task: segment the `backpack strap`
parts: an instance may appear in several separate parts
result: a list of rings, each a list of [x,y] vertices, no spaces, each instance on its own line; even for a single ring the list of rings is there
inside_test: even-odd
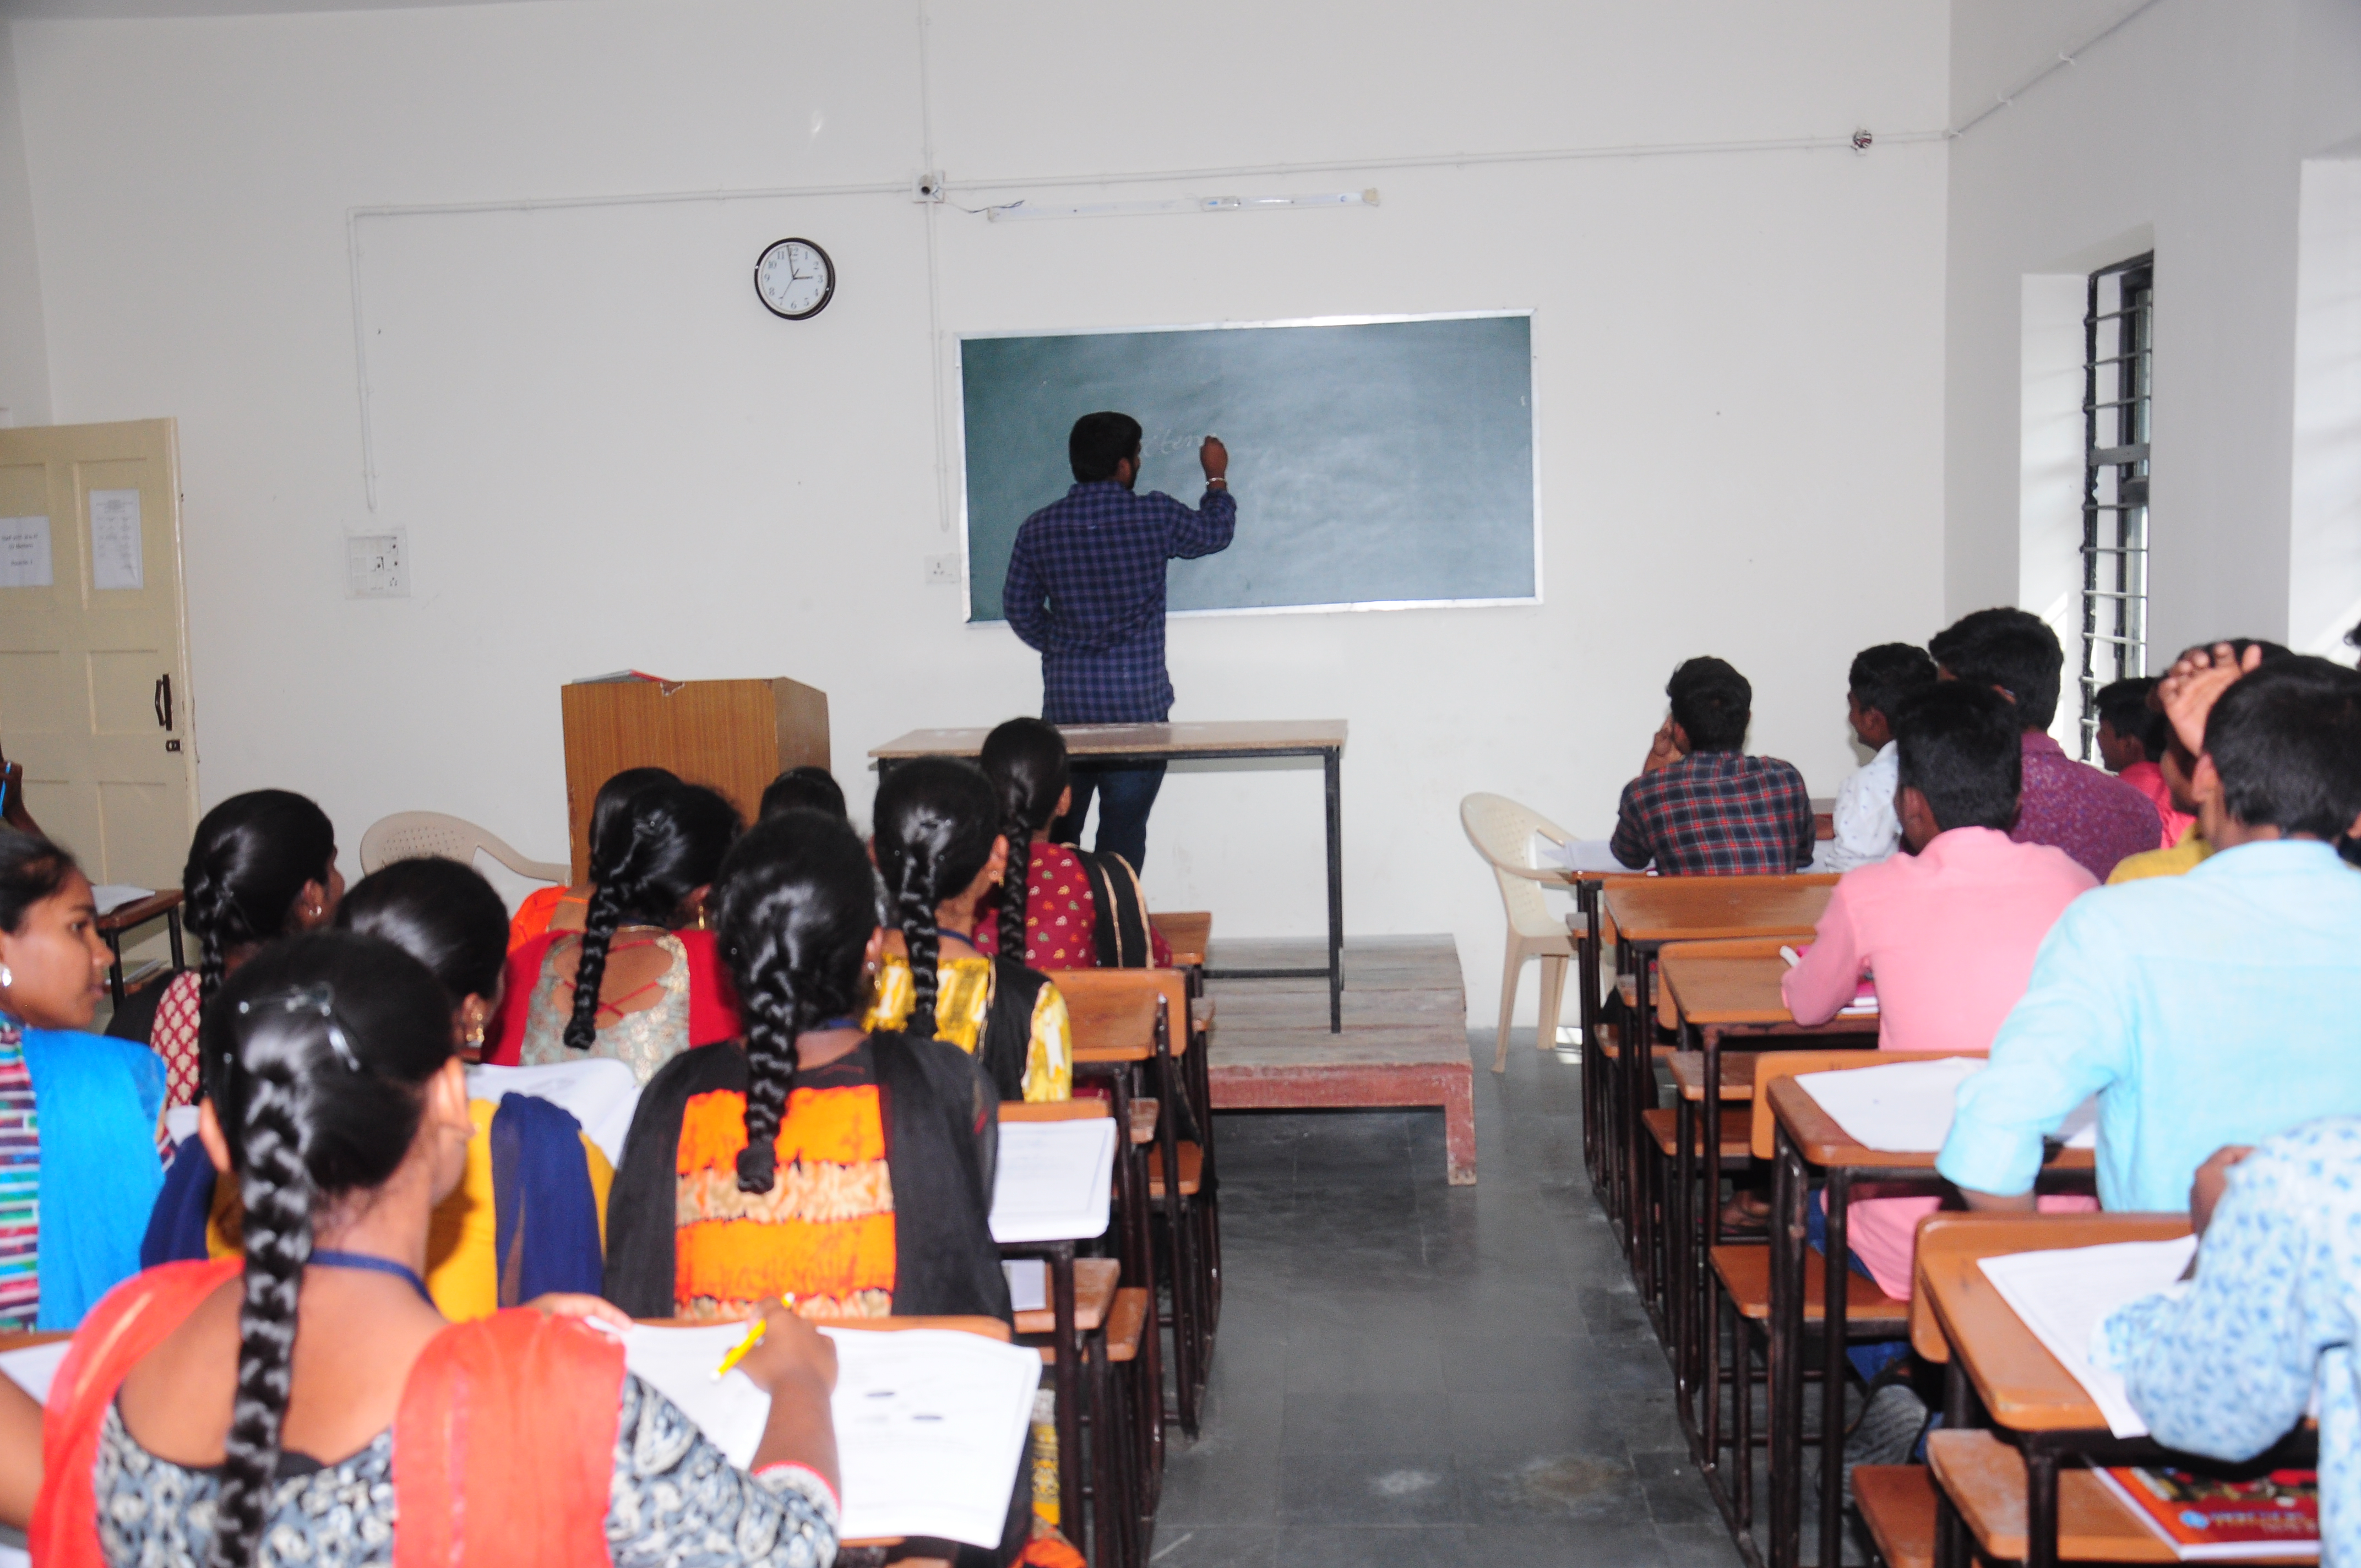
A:
[[[1095,910],[1094,940],[1101,968],[1133,969],[1151,967],[1153,950],[1148,910],[1137,874],[1118,853],[1075,850],[1090,881]]]

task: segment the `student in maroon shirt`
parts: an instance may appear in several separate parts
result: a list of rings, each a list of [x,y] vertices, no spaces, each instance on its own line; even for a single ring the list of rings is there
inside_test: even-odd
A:
[[[2103,883],[2121,859],[2158,847],[2164,829],[2156,807],[2140,791],[2094,767],[2071,760],[2048,731],[2056,716],[2065,656],[2055,632],[2040,619],[2022,609],[1995,608],[1971,612],[1930,641],[1927,650],[1938,665],[1938,677],[1990,685],[2015,703],[2023,730],[2023,791],[2018,817],[2008,837],[2018,842],[2051,845],[2063,850]]]

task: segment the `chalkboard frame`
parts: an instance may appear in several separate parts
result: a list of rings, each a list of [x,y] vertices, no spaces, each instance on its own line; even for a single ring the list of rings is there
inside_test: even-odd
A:
[[[956,409],[957,451],[952,455],[960,480],[959,512],[962,595],[966,604],[965,625],[1006,628],[1005,619],[977,617],[973,587],[973,549],[970,528],[969,476],[964,411],[965,345],[971,341],[1213,331],[1245,331],[1514,318],[1528,320],[1527,409],[1531,420],[1532,593],[1528,596],[1452,598],[1418,598],[1328,602],[1320,604],[1226,607],[1168,610],[1168,619],[1281,615],[1532,606],[1544,602],[1543,515],[1541,476],[1540,389],[1533,370],[1539,349],[1532,344],[1530,323],[1536,312],[1530,307],[1454,312],[1335,315],[1261,320],[972,331],[956,334],[951,397]]]

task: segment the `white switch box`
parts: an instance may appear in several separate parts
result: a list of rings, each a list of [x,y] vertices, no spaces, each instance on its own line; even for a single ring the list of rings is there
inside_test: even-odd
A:
[[[396,529],[346,536],[347,598],[408,598],[411,590],[406,529]]]
[[[962,580],[960,557],[955,554],[941,554],[927,556],[925,564],[925,583],[929,586],[959,586]]]

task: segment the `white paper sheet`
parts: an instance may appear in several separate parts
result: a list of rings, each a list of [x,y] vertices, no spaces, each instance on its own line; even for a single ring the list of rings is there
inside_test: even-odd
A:
[[[1858,1144],[1880,1152],[1936,1153],[1941,1150],[1955,1113],[1955,1096],[1959,1085],[1988,1064],[1982,1058],[1951,1058],[1796,1075],[1795,1080]],[[2067,1116],[2059,1135],[2069,1147],[2089,1149],[2096,1146],[2097,1103],[2095,1095]]]
[[[1536,833],[1532,846],[1533,862],[1537,868],[1554,867],[1569,871],[1590,872],[1627,872],[1634,869],[1623,865],[1612,853],[1609,840],[1571,839],[1560,844]]]
[[[92,549],[92,579],[94,589],[138,589],[144,587],[144,562],[139,491],[133,489],[93,489],[88,493]]]
[[[152,896],[154,890],[127,884],[104,884],[93,888],[94,905],[99,914],[104,916],[124,905]]]
[[[1113,1117],[1052,1123],[1006,1122],[1000,1124],[998,1157],[991,1223],[995,1241],[1003,1243],[1090,1239],[1103,1234],[1109,1224],[1113,1165],[1117,1132]]]
[[[0,587],[47,587],[54,586],[49,518],[44,516],[0,518]]]
[[[2127,1398],[2120,1374],[2094,1365],[2089,1354],[2096,1327],[2119,1306],[2166,1288],[2180,1277],[2197,1246],[2195,1236],[2168,1241],[2124,1243],[1988,1257],[1979,1266],[2002,1297],[2098,1405],[2116,1438],[2147,1436],[2147,1428]]]
[[[611,1164],[617,1165],[642,1091],[629,1067],[612,1058],[594,1058],[534,1067],[474,1067],[467,1073],[469,1097],[497,1102],[511,1092],[546,1100],[571,1113]]]
[[[1012,1311],[1019,1312],[1048,1310],[1048,1261],[1038,1258],[1003,1259],[1002,1266],[1010,1292]]]
[[[831,1402],[842,1482],[841,1537],[849,1540],[922,1535],[995,1547],[1001,1539],[1042,1370],[1038,1352],[951,1331],[873,1332],[829,1329],[838,1352],[838,1381]],[[697,1328],[635,1327],[623,1337],[628,1365],[688,1413],[736,1464],[750,1463],[768,1417],[768,1398],[740,1371],[715,1381],[711,1372],[745,1332],[735,1323]]]
[[[0,1371],[38,1400],[46,1403],[51,1383],[71,1345],[71,1340],[60,1340],[49,1343],[0,1353]]]

